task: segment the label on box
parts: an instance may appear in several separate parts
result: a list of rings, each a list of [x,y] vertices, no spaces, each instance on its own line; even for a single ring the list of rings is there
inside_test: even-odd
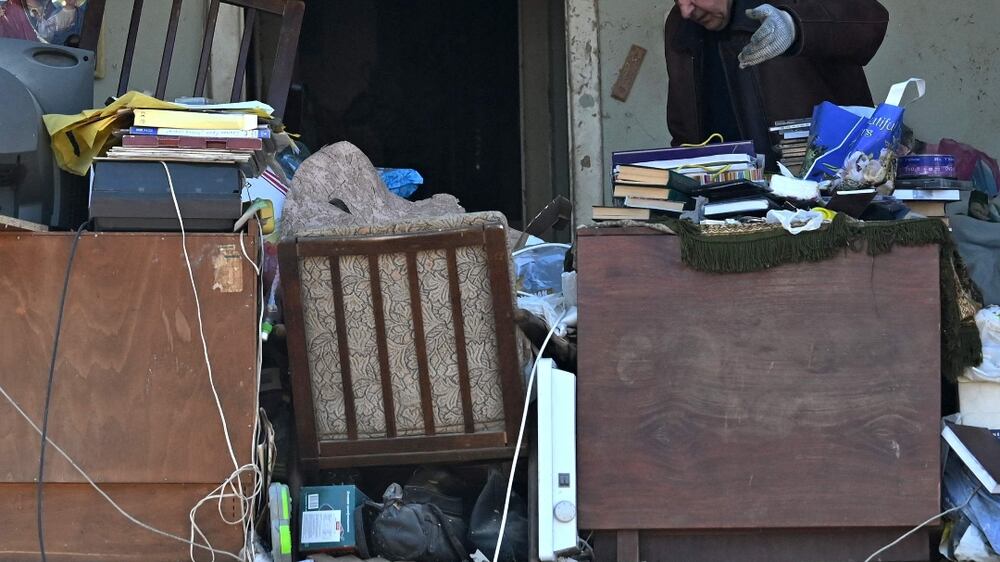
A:
[[[315,510],[319,509],[319,494],[308,494],[307,499],[307,510]]]
[[[341,510],[324,510],[322,511],[304,511],[302,518],[301,543],[306,544],[341,542],[342,538]]]

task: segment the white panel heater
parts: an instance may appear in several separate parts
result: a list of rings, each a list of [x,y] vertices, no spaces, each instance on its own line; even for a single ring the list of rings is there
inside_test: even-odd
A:
[[[544,561],[554,561],[561,555],[577,553],[578,537],[576,510],[576,456],[575,375],[555,368],[553,360],[541,358],[537,368],[538,457],[538,482],[539,560]]]

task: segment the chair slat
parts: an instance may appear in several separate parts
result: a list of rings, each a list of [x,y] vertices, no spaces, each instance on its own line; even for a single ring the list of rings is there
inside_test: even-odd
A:
[[[172,0],[171,10],[170,14],[165,42],[158,77],[155,96],[159,99],[164,99],[166,92],[173,52],[175,46],[177,33],[182,5],[183,0]]]
[[[290,0],[284,6],[283,18],[269,84],[267,99],[269,103],[275,110],[275,115],[283,116],[294,71],[294,63],[296,56],[299,39],[301,24],[305,8],[304,3],[298,0]]]
[[[368,255],[370,282],[375,325],[376,344],[380,370],[383,405],[385,417],[386,434],[389,439],[397,436],[394,401],[389,360],[383,299],[378,259],[377,255]]]
[[[135,46],[139,29],[144,0],[134,0],[132,8],[129,30],[128,32],[117,94],[119,96],[125,94],[128,90],[130,75],[134,57]]]
[[[211,57],[211,53],[216,29],[220,4],[220,0],[211,0],[207,18],[205,32],[203,37],[201,53],[193,96],[203,96],[208,76]]]
[[[345,316],[344,296],[339,257],[333,256],[329,258],[329,262],[334,303],[339,361],[340,365],[348,440],[358,440],[358,430],[351,369],[349,344]]]
[[[416,258],[416,253],[406,253],[408,282],[411,307],[411,315],[413,320],[415,353],[418,367],[418,372],[422,409],[425,431],[426,435],[434,435],[436,431],[433,408],[433,398],[429,372],[427,345],[423,316],[420,288]]]
[[[256,21],[257,10],[252,8],[245,9],[244,28],[240,46],[239,55],[236,67],[230,101],[234,102],[239,101],[242,97],[243,84],[249,53],[250,46]]]
[[[446,252],[450,295],[456,352],[456,358],[459,374],[459,384],[464,422],[465,433],[471,433],[475,431],[472,407],[471,389],[465,333],[464,318],[462,307],[460,282],[458,276],[456,250],[450,247]]]

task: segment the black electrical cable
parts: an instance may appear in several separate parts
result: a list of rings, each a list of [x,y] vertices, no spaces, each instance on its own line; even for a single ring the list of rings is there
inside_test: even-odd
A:
[[[47,562],[44,543],[43,514],[43,497],[45,456],[47,441],[47,429],[49,414],[49,410],[62,325],[71,275],[78,244],[83,232],[90,223],[89,220],[81,224],[77,230],[70,249],[59,305],[48,377],[41,428],[41,440],[37,484],[36,509],[39,549],[42,562]]]

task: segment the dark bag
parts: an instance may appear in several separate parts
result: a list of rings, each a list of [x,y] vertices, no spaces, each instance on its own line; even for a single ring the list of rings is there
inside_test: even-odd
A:
[[[425,467],[418,470],[411,478],[403,488],[403,502],[409,504],[432,504],[440,508],[445,515],[463,520],[465,513],[465,506],[463,500],[463,496],[467,495],[465,482],[446,469]]]
[[[500,524],[506,492],[506,479],[497,469],[491,469],[486,485],[476,502],[470,517],[470,540],[474,546],[488,556],[493,556],[500,530]],[[518,495],[513,494],[510,502],[502,547],[497,562],[510,562],[527,560],[529,548],[529,523],[525,504]]]
[[[383,557],[391,561],[436,562],[459,562],[467,559],[468,553],[460,538],[466,534],[465,524],[461,519],[445,515],[438,506],[431,504],[407,503],[403,501],[403,488],[397,484],[391,484],[383,496],[383,504],[372,504],[379,512],[371,525],[371,538],[369,546],[372,554]]]

